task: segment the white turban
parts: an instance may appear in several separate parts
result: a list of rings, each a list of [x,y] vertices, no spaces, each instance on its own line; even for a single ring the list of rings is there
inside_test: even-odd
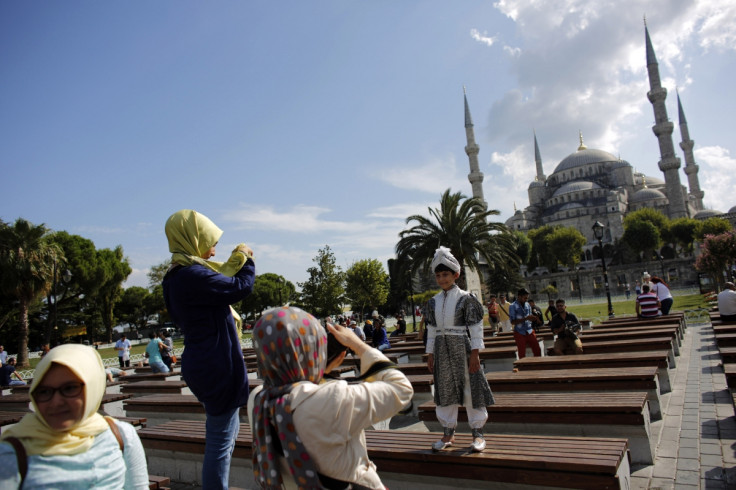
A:
[[[437,267],[441,264],[446,266],[452,270],[456,273],[460,273],[461,267],[457,260],[452,254],[449,248],[444,247],[440,246],[436,251],[433,259],[431,263],[431,270],[434,272]]]

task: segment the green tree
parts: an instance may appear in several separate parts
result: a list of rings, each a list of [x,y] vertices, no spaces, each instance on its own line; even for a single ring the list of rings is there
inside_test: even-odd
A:
[[[519,262],[522,264],[528,265],[532,255],[533,244],[530,238],[525,233],[518,231],[512,231],[512,246],[513,246],[515,255],[519,258]]]
[[[249,319],[254,320],[266,309],[283,305],[289,303],[295,292],[295,286],[290,282],[285,280],[282,276],[272,273],[266,273],[261,275],[256,276],[252,293],[249,295],[240,303],[242,311]]]
[[[107,342],[112,342],[112,330],[115,323],[114,308],[122,293],[122,283],[125,281],[132,271],[127,259],[124,255],[122,246],[117,246],[114,250],[104,249],[98,251],[97,256],[99,268],[98,273],[101,278],[100,287],[96,295],[97,305],[100,310],[105,331]]]
[[[531,270],[539,266],[545,267],[551,272],[556,272],[558,262],[557,258],[550,249],[549,238],[560,226],[554,226],[545,225],[529,231],[528,236],[532,243],[532,256],[529,264]]]
[[[119,300],[115,305],[114,309],[116,318],[129,324],[136,325],[140,329],[145,328],[151,311],[147,310],[149,291],[145,288],[137,286],[132,286],[124,290]]]
[[[157,286],[162,284],[163,279],[171,264],[171,261],[168,259],[163,262],[159,264],[152,266],[147,275],[149,282],[149,289],[153,289]]]
[[[638,254],[642,254],[646,261],[653,256],[653,251],[659,248],[661,243],[661,236],[659,231],[655,225],[651,222],[646,220],[633,221],[626,225],[624,233],[621,240],[625,242]]]
[[[380,261],[376,259],[365,259],[354,262],[346,272],[346,300],[350,302],[353,310],[357,310],[362,313],[366,306],[380,307],[387,301],[389,290],[389,277]]]
[[[557,297],[558,293],[558,289],[554,286],[555,285],[549,284],[539,291],[539,292],[547,295],[548,301],[553,299],[553,296]]]
[[[428,271],[436,249],[441,245],[449,248],[455,257],[463,267],[458,283],[461,288],[466,288],[465,266],[472,270],[479,270],[481,258],[487,264],[502,262],[519,264],[519,258],[515,255],[509,230],[502,223],[490,221],[491,217],[499,214],[498,210],[486,210],[482,201],[476,198],[468,198],[459,192],[453,194],[448,188],[441,197],[439,208],[428,208],[430,217],[415,215],[406,218],[406,224],[417,222],[412,227],[400,232],[396,250],[399,260],[408,260]]]
[[[29,309],[32,303],[42,297],[48,290],[52,277],[52,264],[63,259],[62,252],[59,247],[49,241],[48,230],[44,225],[35,225],[19,217],[13,225],[0,225],[0,288],[6,294],[13,296],[18,302],[19,337],[17,363],[19,367],[28,367]]]
[[[575,228],[567,227],[560,227],[555,229],[547,236],[545,240],[548,244],[549,250],[558,262],[566,266],[571,270],[574,270],[575,266],[580,262],[583,251],[582,247],[588,242],[583,234]]]
[[[486,272],[486,285],[489,291],[493,293],[507,293],[511,291],[515,291],[525,285],[525,281],[521,274],[519,267],[520,264],[529,264],[532,253],[533,243],[523,232],[511,231],[511,245],[516,256],[519,260],[518,264],[516,261],[502,262],[495,262],[487,265]]]
[[[729,221],[718,217],[711,217],[699,223],[696,233],[696,238],[702,243],[707,235],[719,235],[731,230],[732,227]]]
[[[700,222],[692,218],[682,217],[671,221],[669,227],[671,236],[674,243],[680,247],[680,251],[683,253],[691,254],[693,250],[693,245]]]
[[[634,222],[641,221],[646,221],[651,223],[659,231],[660,238],[667,239],[668,237],[669,219],[660,211],[650,208],[644,208],[634,211],[626,215],[623,224],[625,229]]]
[[[301,288],[301,295],[300,300],[306,310],[318,317],[322,317],[340,312],[343,303],[345,274],[340,267],[336,265],[336,259],[329,246],[325,245],[323,249],[319,250],[317,255],[313,260],[317,265],[307,270],[309,277],[305,282],[296,284]]]

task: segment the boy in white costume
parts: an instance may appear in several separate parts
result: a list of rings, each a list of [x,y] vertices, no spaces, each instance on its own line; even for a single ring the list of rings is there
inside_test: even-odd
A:
[[[426,312],[428,368],[434,375],[436,414],[444,430],[444,437],[432,445],[433,450],[439,451],[453,444],[459,405],[465,406],[473,436],[472,450],[478,452],[486,448],[482,430],[488,417],[486,406],[494,404],[494,399],[479,360],[479,350],[484,348],[483,335],[484,306],[474,297],[454,284],[460,275],[461,265],[446,247],[440,247],[436,252],[431,265],[436,281],[443,291],[428,301]]]

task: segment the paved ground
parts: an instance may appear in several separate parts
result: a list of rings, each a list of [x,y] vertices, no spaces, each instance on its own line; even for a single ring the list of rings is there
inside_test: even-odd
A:
[[[649,489],[736,489],[736,422],[733,405],[723,372],[711,325],[709,324],[690,325],[684,338],[676,370],[671,373],[672,392],[661,396],[663,419],[652,424],[653,437],[658,441],[655,464],[632,469],[632,490]],[[391,428],[422,431],[427,430],[422,423],[410,417],[392,419]],[[193,490],[201,487],[187,483],[172,483],[173,490]]]
[[[712,328],[711,323],[689,326],[683,343],[672,385],[672,393],[662,396],[664,419],[652,425],[659,442],[654,465],[632,470],[632,489],[660,488],[695,489],[736,489],[736,420],[734,416],[734,408],[726,383]]]

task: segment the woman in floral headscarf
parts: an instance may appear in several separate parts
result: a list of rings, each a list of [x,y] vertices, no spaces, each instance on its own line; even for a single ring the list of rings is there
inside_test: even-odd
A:
[[[144,451],[135,429],[127,423],[104,418],[98,412],[106,388],[106,375],[102,361],[96,350],[79,344],[65,344],[50,350],[37,366],[30,392],[34,412],[27,415],[17,424],[3,430],[0,447],[0,489],[43,488],[148,489],[148,474]]]
[[[185,335],[185,348],[181,362],[182,376],[193,393],[204,406],[206,414],[206,441],[202,477],[203,487],[207,490],[228,487],[231,456],[239,430],[239,408],[247,403],[249,385],[241,347],[238,324],[241,320],[238,315],[233,315],[231,305],[240,301],[252,292],[255,275],[255,268],[252,250],[244,244],[238,245],[226,263],[207,260],[215,255],[215,247],[223,232],[205,216],[192,210],[182,210],[175,213],[168,219],[165,229],[173,262],[163,281],[164,297],[168,312]]]
[[[410,402],[414,391],[405,375],[396,369],[379,350],[371,348],[346,327],[328,324],[327,328],[337,341],[355,352],[361,358],[361,372],[367,382],[350,384],[343,380],[321,382],[325,373],[338,366],[345,357],[344,351],[333,360],[327,361],[327,332],[313,316],[297,308],[283,307],[269,310],[257,322],[253,331],[254,346],[258,356],[258,370],[264,386],[253,389],[248,403],[254,438],[254,472],[257,484],[264,489],[299,488],[360,489],[384,489],[373,463],[369,460],[365,443],[364,429],[379,421],[390,418]]]

